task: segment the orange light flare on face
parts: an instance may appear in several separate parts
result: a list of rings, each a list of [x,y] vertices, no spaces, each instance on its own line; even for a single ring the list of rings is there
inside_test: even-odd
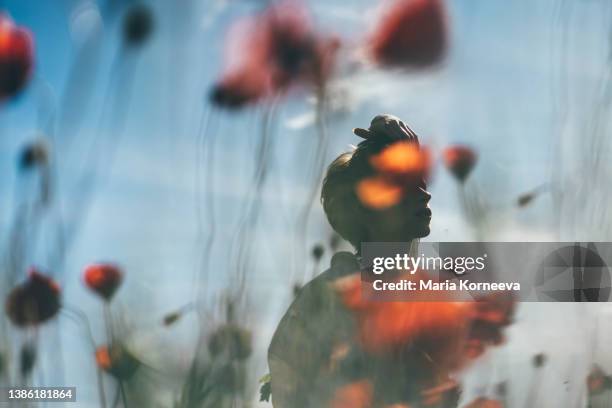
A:
[[[369,55],[374,62],[382,66],[409,68],[425,68],[430,67],[441,62],[446,54],[448,39],[448,27],[445,9],[443,0],[396,0],[389,9],[384,12],[366,43],[366,48]]]
[[[429,148],[407,141],[401,141],[392,144],[384,149],[378,154],[374,156],[369,160],[374,169],[380,173],[400,182],[416,182],[429,177],[432,163],[431,153]]]
[[[397,204],[401,201],[404,194],[404,191],[402,187],[383,177],[376,176],[364,179],[358,182],[356,189],[357,196],[363,205],[371,209],[378,210],[383,210]]]
[[[336,52],[341,42],[335,37],[322,36],[314,31],[309,14],[299,3],[288,1],[273,4],[261,13],[241,20],[234,24],[229,33],[225,55],[226,69],[212,91],[211,98],[213,103],[226,108],[237,108],[285,93],[291,86],[299,84],[320,86],[326,82],[333,70]]]
[[[448,146],[443,151],[443,159],[446,167],[457,180],[462,183],[465,182],[476,164],[478,158],[476,152],[470,147],[462,145]]]

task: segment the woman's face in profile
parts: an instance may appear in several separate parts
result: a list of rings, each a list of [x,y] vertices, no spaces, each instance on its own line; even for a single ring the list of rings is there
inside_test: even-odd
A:
[[[376,211],[373,215],[371,221],[373,224],[370,229],[372,241],[405,242],[418,238],[427,236],[430,232],[430,224],[432,213],[428,205],[432,195],[426,189],[426,184],[424,180],[420,181],[405,188],[403,197],[401,201],[393,206],[383,210]]]

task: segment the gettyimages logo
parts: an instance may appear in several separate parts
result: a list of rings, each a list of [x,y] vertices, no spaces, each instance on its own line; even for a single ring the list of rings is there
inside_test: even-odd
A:
[[[540,301],[583,302],[606,302],[610,300],[611,280],[609,269],[604,260],[600,255],[594,243],[589,243],[584,246],[577,242],[576,244],[560,248],[552,252],[543,260],[537,273],[535,285],[537,296]]]
[[[363,295],[374,300],[391,301],[416,301],[471,300],[493,293],[506,292],[519,302],[611,302],[612,273],[609,265],[612,265],[612,242],[581,243],[563,242],[420,242],[418,248],[411,248],[409,243],[367,243],[362,246],[361,271]]]

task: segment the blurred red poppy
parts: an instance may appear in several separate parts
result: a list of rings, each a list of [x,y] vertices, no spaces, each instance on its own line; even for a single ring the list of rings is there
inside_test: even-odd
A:
[[[93,264],[85,268],[83,276],[84,281],[87,287],[100,296],[106,301],[110,301],[121,284],[123,278],[123,274],[120,268],[114,264],[103,263],[99,264]]]
[[[606,374],[600,367],[596,365],[591,370],[587,378],[587,385],[588,391],[590,395],[597,395],[602,393],[608,390],[612,389],[612,377]]]
[[[460,145],[453,146],[450,146],[444,149],[443,154],[443,158],[446,166],[456,179],[461,182],[465,182],[465,181],[473,169],[477,161],[477,155],[474,150],[469,147]]]
[[[464,407],[465,408],[503,408],[504,406],[500,401],[493,399],[488,399],[481,397],[479,397]]]
[[[428,67],[441,61],[447,48],[447,25],[443,0],[396,0],[384,14],[376,26],[367,44],[367,48],[372,59],[379,65],[415,68]]]
[[[232,27],[226,51],[227,68],[211,92],[211,102],[219,106],[230,108],[239,108],[262,99],[281,94],[295,83],[313,84],[317,86],[323,85],[331,73],[336,51],[340,44],[336,37],[324,37],[315,33],[307,13],[298,2],[286,1],[271,6],[258,15],[241,20]]]
[[[474,302],[457,302],[449,297],[448,301],[427,301],[431,294],[426,291],[415,292],[413,302],[367,300],[362,291],[372,288],[363,286],[359,274],[337,281],[336,287],[345,305],[356,314],[358,326],[358,338],[364,349],[372,354],[385,353],[415,345],[423,352],[428,354],[440,369],[450,372],[458,370],[471,360],[479,356],[488,346],[498,344],[504,339],[500,331],[509,324],[514,310],[514,300],[504,294],[495,294],[484,297]],[[420,279],[417,275],[405,276],[406,279]]]
[[[132,377],[140,367],[142,364],[136,357],[129,352],[129,350],[119,343],[114,343],[109,346],[104,345],[97,348],[95,352],[95,356],[96,362],[99,368],[107,372],[117,378],[122,380],[126,380]]]
[[[339,387],[335,392],[334,396],[329,404],[330,408],[368,408],[372,407],[373,387],[371,383],[366,380],[362,380]]]
[[[35,326],[44,322],[54,317],[58,312],[61,306],[60,297],[61,292],[59,286],[55,281],[32,268],[26,281],[12,290],[8,296],[5,307],[6,312],[10,320],[16,325],[20,327]]]
[[[34,47],[33,38],[31,34],[27,29],[16,26],[12,20],[6,14],[0,14],[0,100],[5,100],[15,95],[24,88],[31,75],[34,59]]]

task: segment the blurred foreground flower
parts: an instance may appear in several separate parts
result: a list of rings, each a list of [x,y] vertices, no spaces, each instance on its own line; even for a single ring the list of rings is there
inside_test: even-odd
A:
[[[105,345],[97,348],[95,352],[95,357],[98,367],[120,380],[127,380],[131,378],[141,366],[142,364],[124,345],[118,342],[114,342],[109,346]]]
[[[587,378],[587,385],[588,391],[590,395],[597,395],[609,390],[612,389],[612,377],[604,372],[599,366],[595,365],[590,372]]]
[[[488,399],[481,397],[478,398],[467,405],[464,406],[464,408],[504,408],[504,406],[500,401],[492,399]]]
[[[123,274],[120,268],[116,265],[105,263],[88,265],[84,271],[83,278],[86,286],[106,301],[110,301],[121,284],[123,278]]]
[[[11,19],[5,14],[0,14],[0,101],[5,100],[14,96],[23,89],[31,76],[34,60],[34,47],[32,35],[28,30],[21,27],[17,27]]]
[[[369,56],[378,64],[382,66],[414,68],[424,68],[440,62],[444,56],[447,46],[447,25],[443,0],[396,0],[384,14],[376,26],[366,46]]]
[[[35,326],[44,322],[54,317],[58,312],[61,306],[60,297],[61,292],[58,284],[50,278],[38,272],[36,269],[32,268],[26,281],[12,290],[9,294],[6,302],[5,309],[8,317],[14,324],[20,327]]]
[[[382,177],[371,177],[362,180],[357,184],[356,193],[362,204],[371,209],[380,210],[388,208],[399,203],[403,196],[403,188],[391,182]]]
[[[310,84],[320,87],[326,82],[331,73],[336,51],[340,44],[338,39],[323,37],[314,32],[308,13],[296,2],[285,1],[270,6],[260,14],[243,20],[234,25],[229,37],[229,46],[226,51],[229,62],[228,67],[209,95],[213,104],[226,108],[235,109],[260,100],[281,94],[294,84]]]
[[[375,176],[366,178],[358,182],[356,188],[356,193],[362,204],[371,209],[382,210],[398,204],[404,198],[405,194],[429,176],[431,165],[431,157],[429,149],[425,147],[419,147],[418,143],[410,141],[399,141],[388,146],[379,153],[370,158],[370,163],[376,172]]]
[[[371,383],[366,380],[351,383],[341,387],[336,390],[333,398],[330,404],[330,408],[370,408],[372,403],[373,395],[373,387]]]
[[[444,149],[443,153],[443,157],[445,164],[448,169],[459,182],[464,183],[476,164],[477,160],[477,156],[473,149],[469,147],[460,145],[456,145],[454,146],[450,146]]]
[[[401,184],[407,183],[411,184],[418,182],[422,179],[427,179],[431,168],[431,155],[428,147],[420,147],[417,143],[406,141],[401,141],[392,144],[384,149],[377,155],[373,156],[370,161],[375,170]]]
[[[511,323],[514,310],[514,301],[512,297],[503,293],[489,295],[472,302],[436,301],[427,301],[428,291],[415,292],[413,302],[380,302],[369,300],[362,295],[362,284],[359,276],[351,276],[337,281],[336,288],[345,304],[357,317],[360,343],[365,350],[374,354],[385,353],[409,349],[415,345],[433,361],[437,367],[445,371],[452,372],[462,368],[470,361],[479,356],[486,347],[499,344],[504,339],[500,331]],[[479,353],[469,352],[476,346]]]

